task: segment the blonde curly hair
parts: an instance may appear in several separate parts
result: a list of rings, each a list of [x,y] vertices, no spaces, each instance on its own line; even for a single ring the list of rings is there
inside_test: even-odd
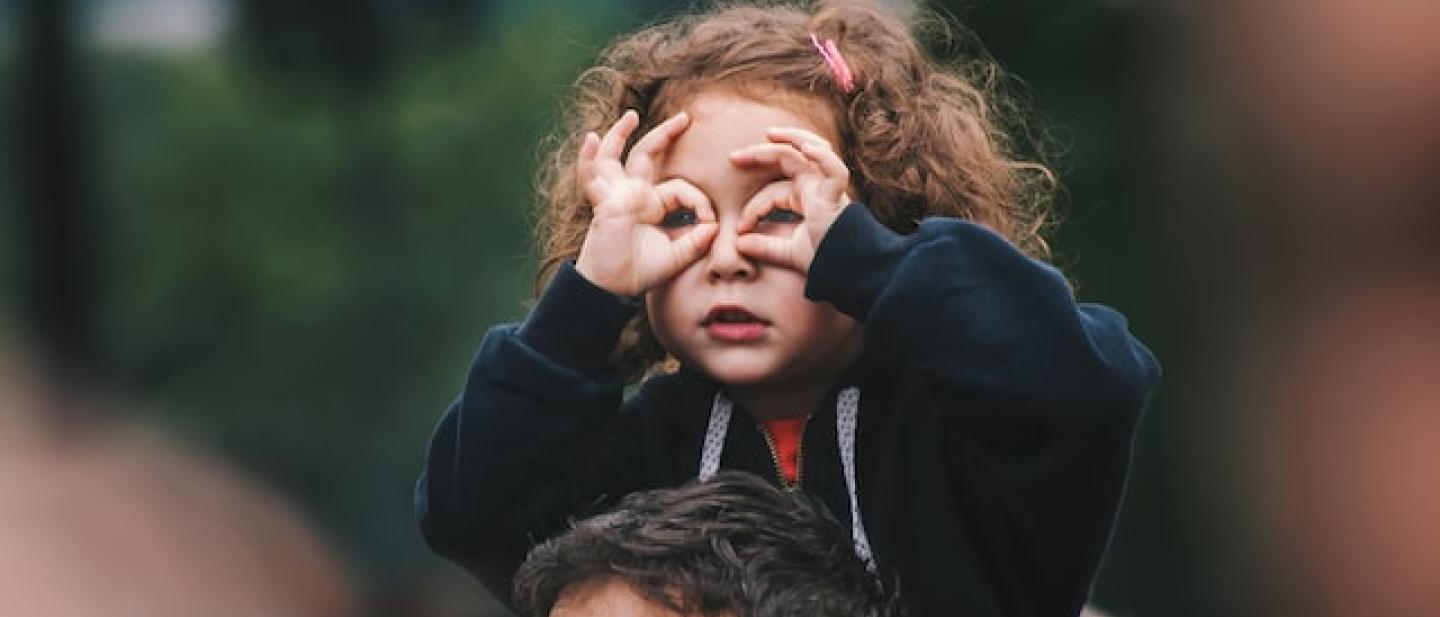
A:
[[[639,110],[643,122],[626,147],[703,90],[720,88],[767,103],[792,104],[798,99],[822,106],[810,111],[834,122],[839,152],[852,173],[856,197],[886,226],[901,234],[912,232],[923,218],[933,216],[961,218],[987,226],[1035,258],[1051,257],[1045,235],[1051,223],[1056,178],[1046,165],[1020,158],[1017,142],[1002,128],[1016,124],[1017,106],[999,91],[1003,76],[995,63],[983,57],[945,64],[928,56],[919,43],[932,37],[944,43],[954,31],[945,19],[923,10],[908,22],[873,2],[824,0],[808,2],[721,2],[706,10],[679,15],[617,39],[600,54],[597,65],[579,75],[555,133],[542,144],[543,159],[537,175],[538,214],[536,229],[539,265],[534,287],[537,297],[561,263],[577,258],[592,216],[574,173],[579,145],[586,132],[604,133],[627,109]],[[641,313],[622,336],[615,358],[629,381],[637,381],[667,358]],[[844,92],[811,42],[811,34],[835,41],[855,75],[855,89]]]

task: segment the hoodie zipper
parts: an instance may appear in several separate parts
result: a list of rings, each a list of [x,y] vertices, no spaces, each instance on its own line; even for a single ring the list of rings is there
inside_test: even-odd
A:
[[[810,417],[807,415],[801,424],[796,450],[796,476],[793,483],[788,480],[781,463],[777,445],[774,437],[768,426],[764,424],[758,425],[770,453],[774,470],[781,486],[788,490],[795,490],[799,488],[803,479],[803,470],[804,452],[803,447],[805,431]]]

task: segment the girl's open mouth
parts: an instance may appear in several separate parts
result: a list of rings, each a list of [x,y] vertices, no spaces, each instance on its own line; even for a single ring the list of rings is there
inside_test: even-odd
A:
[[[710,310],[701,324],[712,338],[726,342],[745,342],[754,341],[764,337],[766,328],[770,325],[768,321],[737,305],[717,305]]]

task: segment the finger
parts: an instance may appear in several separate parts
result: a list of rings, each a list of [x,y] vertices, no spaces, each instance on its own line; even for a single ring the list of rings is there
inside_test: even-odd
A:
[[[802,243],[798,242],[792,237],[782,237],[754,234],[743,234],[735,238],[735,246],[737,251],[750,258],[802,271],[808,270],[809,259],[805,257]]]
[[[790,145],[766,143],[748,146],[732,152],[730,156],[732,163],[740,167],[770,166],[779,169],[782,174],[788,177],[794,177],[808,171],[818,171],[817,167],[801,151]]]
[[[781,143],[789,143],[797,148],[806,143],[810,143],[825,149],[834,150],[833,143],[816,133],[808,130],[796,127],[772,127],[766,130],[767,138],[774,142]]]
[[[684,131],[688,127],[690,117],[682,110],[651,130],[630,149],[625,165],[626,171],[631,175],[652,183],[657,179],[655,163]]]
[[[831,151],[822,149],[807,143],[802,148],[802,152],[821,172],[817,174],[804,176],[796,182],[801,185],[800,192],[807,195],[814,195],[816,199],[805,200],[807,206],[815,206],[836,209],[846,204],[845,191],[849,184],[848,170],[842,161]]]
[[[714,222],[716,218],[713,208],[707,195],[692,183],[680,178],[673,178],[655,186],[655,190],[661,195],[661,200],[664,206],[664,212],[660,213],[660,217],[677,207],[690,207],[695,213],[700,222]]]
[[[600,141],[596,133],[592,131],[586,133],[581,142],[578,154],[580,161],[593,160],[596,155]]]
[[[633,109],[626,111],[616,123],[612,125],[601,140],[597,154],[597,159],[618,160],[624,149],[625,144],[634,130],[638,125],[639,121],[638,114]]]
[[[714,239],[718,234],[719,227],[717,223],[711,222],[704,222],[695,226],[680,236],[671,244],[673,269],[678,272],[696,261],[707,252]]]
[[[590,132],[583,138],[578,154],[576,171],[579,184],[590,206],[597,206],[605,200],[608,184],[603,178],[595,159],[600,139],[595,133]]]
[[[736,228],[737,233],[744,234],[754,230],[760,218],[778,206],[790,207],[794,199],[794,184],[788,181],[779,181],[767,185],[754,195],[742,209]]]
[[[850,179],[849,169],[830,142],[817,134],[807,130],[794,127],[773,127],[767,130],[767,138],[773,142],[790,145],[800,151],[807,161],[819,169],[822,180],[814,185],[804,181],[807,193],[812,187],[818,191],[822,201],[829,203],[841,200]]]
[[[594,132],[589,132],[583,137],[578,151],[577,162],[577,169],[581,183],[586,183],[595,174],[594,163],[600,140]]]
[[[848,182],[849,176],[848,168],[838,154],[830,149],[807,142],[800,147],[800,151],[812,162],[816,164],[827,178],[844,182]]]
[[[817,134],[807,130],[793,127],[773,127],[767,130],[767,137],[772,141],[791,145],[802,152],[808,160],[820,167],[823,174],[829,178],[849,183],[849,170],[830,142]]]

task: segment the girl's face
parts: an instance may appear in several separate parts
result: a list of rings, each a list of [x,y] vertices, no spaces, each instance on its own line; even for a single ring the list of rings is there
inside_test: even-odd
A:
[[[736,224],[743,208],[767,185],[784,179],[776,170],[737,167],[730,161],[730,153],[745,146],[766,143],[765,129],[778,126],[804,128],[838,144],[834,131],[784,107],[763,103],[721,90],[704,90],[683,107],[691,117],[690,125],[672,146],[661,168],[662,178],[682,178],[706,194],[719,222],[719,231],[707,254],[671,280],[647,292],[645,300],[652,329],[665,348],[687,366],[699,370],[722,383],[739,387],[832,382],[859,354],[862,339],[859,324],[827,303],[816,303],[804,298],[806,275],[800,271],[753,259],[735,250]],[[796,223],[777,217],[761,223],[750,233],[789,234]],[[807,102],[796,97],[794,107],[802,110]]]

